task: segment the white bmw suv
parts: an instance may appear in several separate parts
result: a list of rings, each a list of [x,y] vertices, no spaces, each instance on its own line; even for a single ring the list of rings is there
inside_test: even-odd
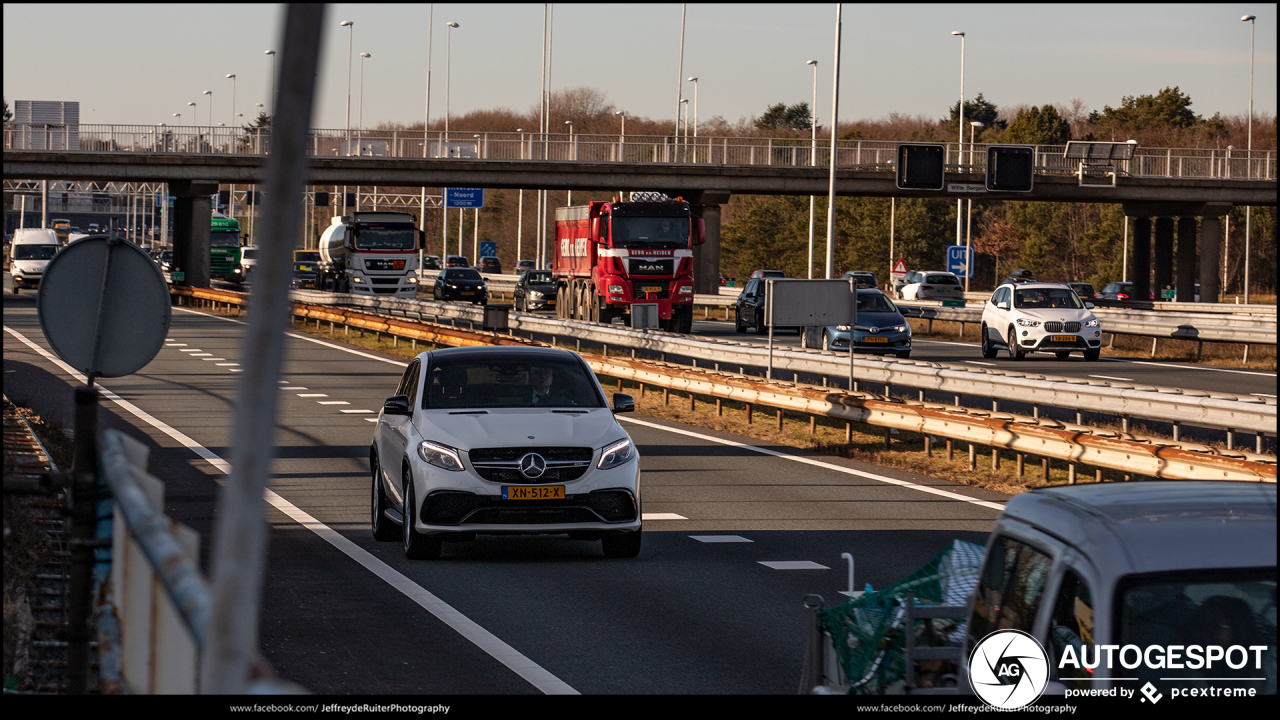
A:
[[[1006,349],[1011,359],[1021,360],[1027,352],[1053,352],[1058,359],[1066,359],[1073,351],[1082,353],[1086,361],[1098,361],[1101,344],[1101,323],[1091,311],[1093,304],[1082,301],[1070,287],[1061,284],[1025,283],[1000,285],[983,308],[981,340],[982,354],[987,359],[995,358],[1000,347]]]
[[[589,366],[574,352],[547,348],[502,346],[457,348],[423,352],[413,359],[379,416],[370,453],[372,488],[371,529],[377,541],[401,541],[407,558],[438,559],[444,541],[472,541],[477,534],[566,534],[579,539],[601,539],[606,557],[636,557],[642,544],[638,452],[613,414],[634,410],[633,397],[615,392],[611,410],[603,390]]]

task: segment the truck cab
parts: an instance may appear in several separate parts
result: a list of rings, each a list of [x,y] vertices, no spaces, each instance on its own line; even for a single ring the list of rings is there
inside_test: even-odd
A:
[[[416,297],[418,285],[417,271],[421,232],[416,229],[414,216],[401,212],[359,212],[334,218],[322,236],[319,245],[322,289],[335,292],[402,297]]]

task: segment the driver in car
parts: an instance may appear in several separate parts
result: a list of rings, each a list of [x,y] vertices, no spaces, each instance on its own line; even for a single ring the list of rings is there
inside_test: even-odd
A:
[[[531,396],[531,404],[535,406],[556,406],[573,404],[566,394],[562,387],[558,387],[555,382],[555,373],[553,367],[535,366],[530,369],[530,383],[532,387]]]

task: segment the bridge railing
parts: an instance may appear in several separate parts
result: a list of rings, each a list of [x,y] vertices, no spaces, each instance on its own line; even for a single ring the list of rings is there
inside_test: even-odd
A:
[[[481,160],[623,163],[703,164],[729,166],[828,167],[831,159],[830,140],[774,137],[700,137],[581,134],[452,131],[312,129],[310,154],[317,157],[447,158]],[[43,125],[4,123],[4,150],[26,150],[233,155],[262,155],[270,152],[270,129],[219,126],[73,125]],[[1276,179],[1276,151],[1226,148],[1137,148],[1131,160],[1119,161],[1117,169],[1128,176],[1233,179]],[[887,171],[894,169],[899,141],[839,140],[836,165],[843,170]],[[987,144],[945,143],[948,172],[984,175]],[[1077,161],[1065,158],[1063,145],[1036,145],[1035,168],[1040,175],[1074,175]]]

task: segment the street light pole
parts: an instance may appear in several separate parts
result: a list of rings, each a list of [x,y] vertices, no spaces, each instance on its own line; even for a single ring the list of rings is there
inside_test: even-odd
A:
[[[694,84],[693,119],[693,152],[694,162],[697,162],[697,147],[698,123],[697,119],[698,81],[698,77],[691,77],[687,79]]]
[[[676,141],[678,144],[680,135],[680,126],[682,107],[684,102],[683,95],[683,58],[685,35],[686,16],[687,4],[682,3],[681,26],[678,71],[678,99],[675,131]]]
[[[213,91],[209,90],[205,90],[202,94],[209,96],[209,126],[212,127],[213,126],[212,119],[212,101]]]
[[[274,50],[266,50],[263,54],[270,56],[272,61],[271,76],[271,88],[269,102],[270,113],[274,116],[275,102],[275,83],[276,79],[275,64],[275,56],[276,54]]]
[[[367,52],[359,53],[362,58],[359,96],[359,116],[358,120],[359,124],[359,129],[363,131],[363,90],[364,62],[365,60],[371,58],[371,54]]]
[[[831,152],[829,176],[829,195],[825,279],[831,279],[833,275],[835,230],[835,190],[838,155],[838,97],[840,66],[840,52],[842,28],[842,4],[837,4],[837,13],[835,35],[831,137]],[[850,353],[851,365],[854,353],[851,347]]]
[[[952,31],[952,36],[959,36],[961,40],[961,67],[960,98],[958,108],[958,133],[957,164],[962,163],[964,112],[964,70],[965,48],[965,33],[961,31]],[[957,198],[956,245],[960,245],[962,237],[962,201]],[[965,285],[965,291],[968,292],[969,286],[968,272],[966,272]]]
[[[446,111],[444,136],[442,142],[445,157],[449,157],[448,140],[450,120],[451,78],[451,40],[452,30],[460,27],[459,23],[450,21],[446,23],[447,28],[446,57]],[[459,255],[463,254],[462,241],[463,227],[465,223],[465,209],[459,208]],[[447,208],[445,212],[447,217]]]
[[[236,125],[235,120],[236,114],[235,110],[236,92],[236,74],[232,73],[226,75],[226,79],[232,79],[233,83],[233,91],[232,114],[233,125]]]
[[[966,225],[965,234],[966,262],[965,269],[966,293],[969,278],[973,271],[969,266],[971,255],[970,247],[971,227],[972,199],[966,199]],[[984,127],[983,123],[979,121],[970,121],[971,133],[969,163],[973,163],[972,157],[975,133],[978,128]]]
[[[569,151],[570,159],[576,161],[576,147],[574,144],[574,124],[571,120],[567,120],[563,123],[569,127]],[[571,189],[567,191],[567,195],[566,206],[572,206],[572,191]]]
[[[344,130],[346,150],[346,154],[350,156],[350,102],[352,71],[353,31],[354,21],[347,20],[340,23],[341,27],[348,27],[349,31],[349,67]],[[345,184],[342,189],[342,214],[346,216],[347,210],[346,199],[347,195]]]
[[[808,60],[807,64],[813,67],[813,82],[811,116],[811,166],[816,165],[816,131],[817,127],[816,116],[817,60]],[[810,195],[808,239],[808,279],[813,279],[814,263],[814,238],[815,216],[815,195]]]
[[[1247,176],[1252,179],[1252,141],[1253,103],[1254,51],[1254,38],[1257,18],[1253,15],[1244,15],[1241,20],[1250,24],[1251,32],[1249,103],[1247,161]],[[1244,303],[1249,305],[1250,297],[1250,241],[1251,219],[1251,206],[1246,205],[1244,284]]]

